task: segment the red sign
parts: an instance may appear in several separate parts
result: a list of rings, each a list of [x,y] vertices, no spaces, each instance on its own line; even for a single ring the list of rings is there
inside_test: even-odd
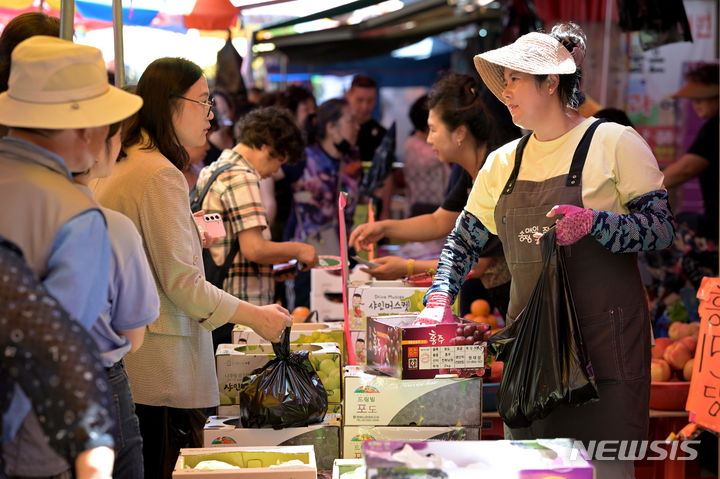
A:
[[[701,321],[688,400],[685,409],[691,412],[690,420],[705,428],[720,433],[720,278],[714,278],[704,277],[697,295],[700,300],[699,311]]]

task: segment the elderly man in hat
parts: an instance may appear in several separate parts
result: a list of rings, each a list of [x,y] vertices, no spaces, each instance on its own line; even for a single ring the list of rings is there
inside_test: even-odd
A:
[[[666,187],[677,186],[695,177],[699,178],[704,204],[704,215],[698,218],[697,224],[693,224],[701,236],[718,239],[718,172],[719,156],[718,138],[719,124],[718,120],[719,102],[719,64],[706,64],[689,71],[686,76],[687,84],[673,95],[673,97],[691,99],[693,108],[699,117],[706,120],[686,153],[678,160],[663,170],[665,178],[664,183]],[[678,220],[683,220],[682,216],[678,214]]]
[[[6,212],[0,216],[0,234],[20,247],[28,263],[47,289],[70,314],[88,330],[92,328],[106,300],[109,279],[110,247],[103,214],[91,198],[72,184],[72,175],[86,172],[104,147],[109,125],[127,118],[138,110],[143,102],[140,98],[109,85],[102,55],[98,49],[47,36],[34,36],[18,44],[12,54],[8,91],[0,95],[0,123],[9,127],[9,134],[0,140],[0,197]],[[8,476],[44,477],[66,474],[70,466],[51,450],[41,431],[38,418],[30,410],[30,402],[17,389],[3,423],[3,458]],[[57,354],[73,354],[62,350]]]

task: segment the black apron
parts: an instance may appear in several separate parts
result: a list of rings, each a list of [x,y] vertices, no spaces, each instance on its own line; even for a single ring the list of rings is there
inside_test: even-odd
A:
[[[586,236],[575,244],[565,247],[569,278],[582,333],[596,376],[600,401],[577,407],[558,406],[548,417],[534,422],[527,428],[506,428],[506,438],[519,439],[566,437],[582,440],[586,446],[589,439],[644,440],[648,437],[650,377],[650,324],[647,300],[640,276],[635,253],[610,253],[594,237]],[[526,304],[539,277],[542,265],[540,248],[533,237],[533,233],[546,231],[557,219],[544,216],[556,204],[570,204],[583,207],[581,182],[582,172],[594,131],[599,124],[599,120],[590,126],[579,143],[574,155],[569,173],[539,182],[517,180],[524,148],[529,136],[522,139],[517,147],[514,168],[495,208],[494,215],[512,277],[508,318],[513,321]]]

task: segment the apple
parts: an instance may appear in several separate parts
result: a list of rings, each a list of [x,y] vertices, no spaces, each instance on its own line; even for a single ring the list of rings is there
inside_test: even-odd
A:
[[[659,359],[653,358],[651,361],[651,380],[654,382],[664,382],[669,380],[671,376],[671,370],[669,364],[663,359]]]
[[[655,344],[652,348],[652,358],[662,359],[665,349],[673,342],[668,337],[655,338]]]
[[[675,342],[666,348],[663,357],[671,367],[677,370],[682,370],[686,362],[692,358],[693,354],[683,342]]]
[[[694,358],[691,358],[691,359],[687,361],[683,368],[683,377],[686,381],[690,381],[692,376],[693,366],[694,362]]]
[[[697,335],[699,331],[700,327],[700,322],[690,322],[692,323],[688,323],[689,328],[691,332],[691,334]]]
[[[692,334],[691,325],[677,321],[671,324],[668,330],[668,336],[670,340],[675,341],[679,340],[683,337],[688,336]]]

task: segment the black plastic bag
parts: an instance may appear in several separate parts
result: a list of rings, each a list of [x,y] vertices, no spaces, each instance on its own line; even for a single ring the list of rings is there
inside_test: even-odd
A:
[[[328,408],[327,392],[309,360],[309,351],[302,351],[291,353],[289,344],[290,328],[287,328],[281,342],[272,344],[276,357],[243,379],[239,392],[240,418],[243,427],[255,428],[270,427],[277,429],[289,427],[300,427],[322,422]]]
[[[568,280],[564,250],[557,246],[555,232],[553,228],[541,237],[543,269],[527,305],[512,324],[490,337],[488,341],[498,360],[504,361],[503,375],[497,395],[497,410],[506,425],[512,428],[527,427],[535,420],[544,418],[559,404],[578,406],[599,398],[593,371],[582,337]]]

